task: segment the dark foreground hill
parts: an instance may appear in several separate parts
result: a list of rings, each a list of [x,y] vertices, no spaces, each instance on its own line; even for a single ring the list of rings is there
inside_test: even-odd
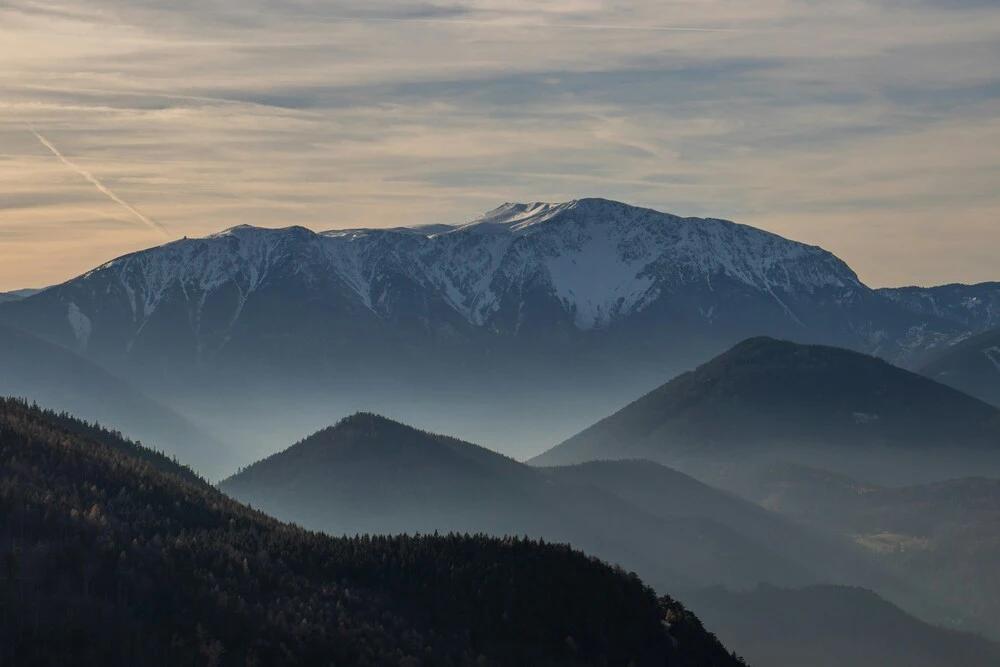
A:
[[[670,599],[659,599],[637,579],[565,547],[520,540],[453,536],[334,539],[280,523],[225,497],[180,467],[115,436],[11,400],[2,400],[0,412],[0,664],[27,665],[206,665],[335,664],[339,665],[580,664],[727,666],[738,664],[689,612]]]
[[[879,481],[931,479],[950,474],[1000,468],[1000,410],[953,389],[870,356],[838,348],[798,344],[766,338],[753,338],[653,391],[533,460],[538,465],[555,465],[600,458],[650,458],[722,482],[763,458],[786,459],[852,473],[860,472]]]
[[[871,592],[863,589],[835,586],[817,586],[794,590],[762,586],[750,591],[734,592],[718,589],[704,591],[691,597],[691,604],[719,633],[724,640],[740,646],[751,664],[772,667],[932,667],[956,666],[969,667],[994,667],[1000,663],[1000,646],[975,635],[942,629],[918,620]]]

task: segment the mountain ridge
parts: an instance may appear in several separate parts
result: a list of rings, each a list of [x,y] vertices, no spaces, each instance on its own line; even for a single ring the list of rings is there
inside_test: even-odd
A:
[[[229,446],[194,424],[187,418],[91,361],[71,351],[14,328],[0,325],[0,394],[21,397],[96,423],[113,424],[141,440],[154,443],[164,450],[196,465],[203,474],[214,476],[224,471],[223,464],[232,455]]]
[[[966,339],[932,357],[920,372],[941,382],[1000,407],[1000,327],[976,335]]]
[[[275,229],[240,225],[201,239],[183,239],[113,259],[69,282],[87,281],[110,270],[124,286],[134,279],[146,290],[127,288],[133,317],[143,319],[156,309],[171,281],[178,280],[202,295],[229,281],[241,284],[251,293],[276,262],[296,254],[296,269],[311,281],[317,268],[324,267],[355,293],[367,309],[378,311],[378,297],[373,297],[372,268],[364,264],[374,250],[414,257],[405,267],[389,257],[392,269],[404,269],[409,279],[430,288],[471,325],[487,326],[502,307],[503,289],[516,273],[529,274],[540,270],[579,329],[599,328],[612,324],[618,316],[638,311],[670,281],[711,283],[713,277],[723,276],[764,294],[793,320],[799,318],[775,292],[779,283],[785,290],[797,284],[809,288],[861,288],[861,282],[847,265],[827,251],[748,226],[712,218],[686,218],[601,199],[583,199],[560,204],[505,205],[472,222],[438,233],[422,234],[416,229],[369,229],[316,232],[297,226]],[[583,274],[594,269],[592,260],[618,267],[619,281],[605,294],[589,295],[583,292],[597,288],[585,282]],[[466,255],[470,235],[482,243],[480,229],[505,230],[495,242]],[[588,266],[577,270],[572,263],[554,261],[568,251],[585,254]],[[166,265],[149,264],[158,254]],[[239,259],[247,266],[241,273],[240,265],[226,259]],[[87,342],[78,334],[77,343],[85,347]],[[138,303],[135,297],[140,291],[146,297]],[[542,236],[534,245],[526,240]]]
[[[775,290],[838,288],[876,294],[913,312],[944,320],[961,310],[953,304],[938,304],[936,294],[962,300],[967,311],[976,302],[1000,297],[1000,283],[869,289],[849,266],[827,250],[739,223],[713,218],[686,218],[596,197],[561,203],[505,204],[466,224],[387,228],[363,228],[317,232],[301,226],[266,228],[241,224],[199,239],[181,239],[114,258],[55,288],[113,271],[126,287],[133,317],[141,319],[140,330],[173,280],[203,297],[224,284],[235,283],[252,293],[274,264],[291,257],[307,280],[315,280],[318,267],[337,277],[371,311],[378,312],[377,286],[373,282],[372,255],[380,251],[397,255],[390,268],[406,272],[408,279],[429,289],[472,326],[489,326],[503,296],[495,291],[512,279],[510,263],[523,274],[542,271],[555,296],[581,330],[606,328],[622,317],[640,312],[669,285],[703,282],[712,290],[712,277],[724,276],[763,294],[797,325],[805,326],[803,320]],[[602,275],[602,283],[613,282],[609,294],[587,295],[596,285],[586,283],[572,264],[585,259],[588,272],[619,264],[617,276]],[[476,249],[472,256],[455,257],[456,250],[469,250],[469,243],[485,229],[501,230],[499,245]],[[982,329],[998,318],[991,302],[982,316],[962,322]],[[569,264],[549,262],[567,251],[585,254]],[[519,248],[517,239],[546,236],[537,247]],[[88,340],[75,326],[76,343],[85,348]],[[407,267],[399,264],[399,255],[413,255]],[[143,289],[128,288],[129,279],[139,280]],[[150,263],[159,254],[166,266]],[[875,347],[881,342],[873,338],[866,343]]]
[[[759,336],[742,342],[694,370],[681,375],[631,403],[530,461],[540,466],[598,458],[625,458],[643,456],[674,465],[717,458],[736,457],[736,464],[753,460],[755,456],[843,456],[842,465],[855,456],[887,455],[894,458],[892,451],[943,456],[953,447],[980,454],[986,459],[968,463],[971,467],[1000,456],[1000,409],[925,377],[891,365],[881,359],[830,346],[804,345]]]

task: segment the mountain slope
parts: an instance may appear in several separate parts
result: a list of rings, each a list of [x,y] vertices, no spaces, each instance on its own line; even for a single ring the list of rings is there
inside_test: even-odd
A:
[[[975,635],[946,630],[921,622],[867,590],[846,587],[822,586],[793,590],[762,586],[752,591],[733,592],[720,589],[708,590],[694,595],[692,606],[713,627],[717,628],[723,639],[741,647],[750,663],[773,667],[841,667],[939,667],[943,665],[961,665],[965,667],[984,667],[1000,664],[1000,646]]]
[[[927,376],[995,405],[1000,406],[1000,327],[975,336],[943,351],[927,363],[920,371]]]
[[[835,470],[864,469],[871,475],[900,476],[940,475],[951,469],[972,469],[985,464],[1000,470],[1000,410],[943,385],[862,354],[825,346],[807,346],[764,338],[749,339],[693,371],[682,375],[533,460],[535,464],[550,465],[600,458],[646,457],[681,466],[696,466],[712,461],[735,471],[764,455],[808,462],[823,462]],[[716,467],[712,478],[730,473]]]
[[[221,464],[231,457],[225,445],[196,427],[175,412],[153,400],[91,362],[70,351],[17,330],[0,325],[0,395],[19,396],[94,421],[116,425],[153,446],[192,463],[204,474],[215,475],[221,473]]]
[[[671,591],[719,582],[742,587],[762,581],[804,583],[838,579],[887,585],[887,580],[853,549],[815,537],[759,507],[648,461],[602,462],[556,469],[535,469],[466,442],[420,431],[374,415],[358,414],[252,466],[219,484],[223,491],[279,517],[336,534],[386,532],[483,531],[495,535],[518,534],[568,543],[639,572],[654,585]]]
[[[560,204],[506,204],[465,225],[313,232],[303,228],[263,229],[241,226],[205,238],[184,239],[112,260],[77,278],[0,307],[0,320],[82,354],[154,397],[262,454],[271,443],[329,423],[330,415],[373,407],[499,447],[518,443],[521,456],[583,427],[579,414],[603,412],[722,351],[747,336],[766,335],[864,350],[904,364],[921,359],[925,348],[974,334],[985,320],[948,308],[927,312],[865,286],[844,262],[822,249],[729,221],[681,217],[601,199],[583,199]],[[274,395],[287,397],[287,410],[267,411]],[[512,425],[506,415],[531,411],[533,418]]]
[[[644,460],[609,460],[538,469],[541,473],[559,483],[610,493],[634,507],[664,519],[685,517],[727,526],[761,544],[781,546],[775,550],[784,561],[807,567],[812,573],[811,580],[825,582],[851,582],[878,588],[898,599],[922,605],[923,601],[910,587],[886,575],[863,550],[851,548],[853,539],[829,539],[823,526],[813,526],[814,530],[804,530],[800,524],[785,520],[775,514],[732,494],[723,492],[675,470]],[[720,568],[733,567],[722,560]],[[716,582],[723,581],[717,574]],[[752,581],[752,574],[745,580]]]
[[[81,435],[83,424],[67,430],[43,412],[10,400],[0,402],[0,544],[5,564],[0,580],[0,658],[5,664],[210,665],[279,664],[486,664],[727,666],[738,664],[687,610],[669,598],[658,600],[637,580],[567,548],[523,541],[465,537],[332,539],[280,523],[229,500],[211,488],[153,467],[139,447],[105,434],[100,441]]]
[[[1000,557],[1000,479],[966,478],[902,487],[883,487],[818,470],[793,466],[776,466],[760,476],[756,496],[765,505],[804,524],[843,535],[868,549],[885,566],[910,581],[919,582],[923,589],[959,612],[951,623],[983,632],[994,638],[1000,638],[1000,584],[995,576],[995,565]]]
[[[1000,282],[987,282],[976,284],[951,284],[932,287],[914,287],[884,288],[876,290],[878,294],[895,302],[911,312],[927,316],[933,316],[960,324],[971,332],[988,330],[1000,326]]]

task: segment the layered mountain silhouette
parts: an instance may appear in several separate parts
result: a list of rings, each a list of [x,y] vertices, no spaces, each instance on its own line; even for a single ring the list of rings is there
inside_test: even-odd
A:
[[[1000,327],[975,336],[942,351],[922,368],[921,372],[935,379],[1000,407]]]
[[[206,475],[220,475],[226,462],[234,456],[227,446],[175,412],[94,363],[67,349],[45,341],[19,330],[0,325],[0,394],[23,397],[58,410],[64,410],[92,421],[114,425],[143,440],[149,442],[194,465]]]
[[[605,412],[750,336],[765,335],[867,351],[904,365],[918,365],[931,352],[990,327],[995,284],[873,291],[842,261],[825,250],[724,220],[681,217],[602,199],[583,199],[560,204],[506,204],[465,225],[315,232],[299,227],[272,230],[241,226],[206,238],[181,240],[115,259],[63,284],[0,306],[0,320],[75,352],[250,450],[250,459],[269,451],[269,444],[330,423],[330,415],[373,408],[524,456],[584,427],[581,415]],[[511,423],[511,412],[531,417]]]
[[[692,596],[692,607],[727,641],[739,646],[750,664],[774,667],[841,667],[939,667],[945,665],[984,667],[1000,664],[1000,646],[974,634],[946,630],[922,622],[871,592],[863,589],[838,586],[819,586],[795,589],[762,586],[748,591],[707,590]]]
[[[859,551],[810,533],[752,504],[649,461],[594,462],[562,468],[536,469],[467,442],[421,431],[375,415],[358,414],[246,469],[221,483],[220,488],[234,497],[281,518],[334,534],[463,532],[482,531],[496,535],[524,535],[571,544],[637,572],[663,590],[678,590],[719,583],[744,587],[764,581],[792,584],[826,581],[830,576],[877,585],[890,583]]]
[[[563,464],[601,458],[649,458],[701,473],[719,482],[748,471],[748,465],[774,458],[819,465],[843,472],[862,471],[880,480],[934,479],[961,471],[1000,470],[1000,410],[953,389],[870,356],[833,347],[804,345],[767,338],[753,338],[741,343],[719,357],[671,381],[531,461],[540,465]]]
[[[930,595],[960,612],[954,622],[1000,639],[1000,588],[994,575],[996,562],[1000,557],[1000,480],[980,477],[952,479],[926,484],[897,487],[884,487],[822,470],[790,465],[779,465],[764,471],[759,478],[755,496],[764,505],[815,529],[837,533],[865,547],[885,566],[907,580],[918,583]]]
[[[1000,328],[1000,282],[987,282],[972,285],[960,284],[951,284],[933,287],[914,287],[884,288],[876,290],[878,294],[892,301],[912,313],[929,318],[938,318],[952,323],[972,334]],[[939,353],[962,340],[945,335],[924,323],[917,322],[911,340],[916,341],[924,336],[924,342],[907,355],[907,367],[918,368]]]
[[[1000,283],[871,289],[843,261],[825,250],[730,221],[680,217],[599,198],[563,203],[506,204],[466,224],[326,231],[240,227],[119,257],[58,286],[0,294],[0,391],[85,417],[45,411],[20,400],[0,399],[0,663],[203,664],[739,664],[684,606],[652,589],[689,599],[733,645],[759,664],[996,665],[998,647],[975,636],[944,631],[909,616],[1000,637],[997,577],[1000,448]],[[204,480],[258,459],[215,487]],[[465,440],[523,458],[563,441],[527,464]],[[274,448],[312,430],[316,433],[277,454]],[[150,450],[109,429],[121,429],[158,448]]]
[[[280,523],[223,496],[176,463],[101,429],[9,399],[0,401],[0,544],[4,565],[0,578],[0,659],[5,664],[177,665],[316,664],[678,665],[684,667],[713,667],[739,664],[689,611],[670,598],[657,599],[640,581],[569,548],[515,539],[457,536],[333,539]]]

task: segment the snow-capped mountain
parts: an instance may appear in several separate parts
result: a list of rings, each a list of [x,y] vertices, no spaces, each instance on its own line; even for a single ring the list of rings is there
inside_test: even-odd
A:
[[[201,239],[185,239],[116,259],[7,310],[23,316],[33,331],[32,320],[44,313],[45,327],[36,332],[80,350],[111,358],[138,354],[167,328],[189,344],[196,358],[222,349],[256,323],[266,300],[280,298],[282,311],[299,301],[306,317],[323,319],[335,311],[337,330],[388,324],[464,338],[483,332],[510,336],[572,330],[580,333],[628,329],[639,321],[642,335],[664,336],[663,344],[686,345],[673,337],[695,333],[730,342],[740,336],[765,333],[840,343],[904,361],[923,341],[966,336],[997,322],[1000,288],[981,287],[982,294],[963,294],[967,285],[933,289],[869,290],[845,263],[827,251],[746,226],[715,219],[684,218],[601,199],[587,199],[558,204],[506,204],[465,225],[313,232],[305,228],[265,229],[241,226]],[[283,329],[294,328],[295,320],[281,319]]]
[[[468,224],[429,236],[391,235],[370,230],[351,234],[327,233],[328,238],[353,242],[341,245],[347,257],[369,257],[387,254],[369,249],[393,238],[391,256],[407,255],[412,259],[404,269],[417,281],[435,291],[470,324],[503,330],[497,319],[511,300],[538,288],[582,330],[606,328],[641,311],[673,288],[700,283],[713,290],[712,280],[722,278],[769,297],[792,319],[797,318],[778,295],[794,291],[849,290],[861,287],[853,271],[829,253],[755,229],[720,220],[683,218],[603,200],[581,200],[560,204],[506,204]],[[370,286],[361,277],[359,293],[371,303]],[[339,262],[339,267],[365,265],[355,260]],[[352,245],[362,245],[365,250],[351,254]]]
[[[692,289],[700,293],[696,309],[686,315],[710,325],[728,316],[721,308],[739,292],[742,298],[761,301],[786,326],[808,330],[816,325],[803,302],[817,299],[843,305],[870,293],[848,266],[828,252],[756,229],[721,220],[680,217],[593,198],[560,204],[506,204],[465,225],[404,229],[368,229],[315,233],[300,227],[273,230],[240,226],[203,239],[185,239],[113,260],[45,294],[41,300],[64,312],[64,334],[47,331],[83,350],[100,344],[93,336],[112,336],[123,353],[132,350],[166,309],[183,317],[200,350],[224,344],[237,330],[249,302],[279,284],[305,292],[327,291],[339,301],[388,321],[427,316],[432,304],[444,305],[462,324],[496,333],[513,334],[532,324],[525,304],[544,302],[548,312],[533,314],[547,320],[564,320],[578,331],[609,329],[663,301],[689,300]],[[420,300],[420,304],[401,302],[405,295]],[[122,331],[108,330],[111,316]]]
[[[969,307],[926,309],[925,301],[904,290],[871,290],[844,262],[823,249],[725,220],[680,217],[597,198],[563,203],[505,204],[468,224],[314,232],[304,228],[267,229],[239,226],[205,238],[187,238],[115,259],[61,285],[0,306],[0,320],[70,348],[155,394],[162,385],[188,399],[196,387],[214,397],[220,384],[237,393],[266,382],[271,394],[293,387],[316,397],[333,385],[355,397],[365,382],[389,388],[410,400],[414,387],[429,397],[434,386],[480,405],[516,397],[529,407],[590,392],[601,409],[610,408],[752,335],[843,345],[913,366],[929,346],[975,334],[993,315],[970,315]],[[973,287],[958,286],[948,293],[951,301]],[[463,432],[468,437],[495,442],[480,432]]]

